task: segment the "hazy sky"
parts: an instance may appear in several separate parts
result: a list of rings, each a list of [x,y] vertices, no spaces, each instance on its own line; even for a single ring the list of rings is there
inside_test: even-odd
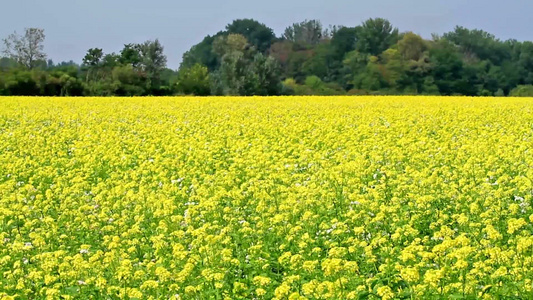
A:
[[[79,63],[88,49],[94,47],[103,48],[105,52],[119,52],[123,45],[158,38],[164,46],[170,68],[178,68],[183,53],[208,34],[214,34],[236,18],[254,18],[274,29],[279,36],[287,25],[307,19],[320,19],[325,26],[332,25],[356,26],[369,17],[385,17],[402,31],[412,31],[429,38],[432,33],[442,33],[452,30],[455,25],[483,29],[503,39],[533,40],[533,0],[367,0],[363,1],[351,0],[269,0],[265,1],[231,0],[86,0],[0,0],[0,37],[4,38],[13,31],[22,32],[25,27],[39,27],[45,29],[46,38],[45,51],[54,62],[73,60]]]

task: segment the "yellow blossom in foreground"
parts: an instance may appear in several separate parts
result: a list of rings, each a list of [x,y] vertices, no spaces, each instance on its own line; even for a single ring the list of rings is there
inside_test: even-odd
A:
[[[463,297],[469,299],[533,299],[533,98],[409,97],[308,97],[214,97],[78,98],[0,97],[0,299],[393,299],[398,298],[423,299]]]

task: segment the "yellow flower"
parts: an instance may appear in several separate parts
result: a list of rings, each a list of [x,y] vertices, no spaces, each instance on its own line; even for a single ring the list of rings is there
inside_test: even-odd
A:
[[[377,289],[377,294],[384,300],[394,299],[394,294],[389,286],[382,286]]]
[[[135,288],[130,288],[132,289],[128,289],[128,297],[132,298],[141,299],[143,296],[142,292]]]
[[[414,282],[418,281],[420,276],[419,275],[418,269],[416,268],[403,267],[400,271],[401,276],[407,281],[410,282]]]
[[[265,289],[261,288],[257,288],[255,291],[258,297],[259,295],[260,297],[265,295],[268,292]]]
[[[517,219],[512,218],[508,220],[508,228],[507,232],[510,234],[512,234],[527,224],[522,218],[518,219]]]
[[[245,298],[304,299],[354,299],[375,296],[390,300],[405,294],[417,299],[460,294],[467,298],[488,298],[530,294],[532,290],[533,242],[530,232],[533,221],[531,126],[533,122],[533,98],[495,98],[383,96],[333,97],[262,97],[61,98],[0,96],[0,299],[56,299],[72,297],[100,299],[108,295],[118,298],[156,299],[159,294],[171,299]],[[393,48],[375,61],[398,55]]]
[[[140,287],[141,290],[152,289],[154,289],[158,287],[159,285],[157,281],[153,280],[148,280],[144,282],[143,283]]]
[[[285,283],[283,283],[275,289],[275,296],[280,299],[288,295],[290,291],[290,286],[289,286]]]
[[[262,276],[257,276],[253,278],[253,280],[254,284],[260,286],[265,286],[269,284],[270,284],[271,280],[270,278]]]
[[[195,286],[186,286],[185,289],[185,293],[188,294],[194,294],[197,290]]]

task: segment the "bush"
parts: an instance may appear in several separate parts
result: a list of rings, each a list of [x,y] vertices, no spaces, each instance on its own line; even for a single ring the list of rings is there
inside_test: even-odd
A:
[[[312,93],[312,89],[307,86],[301,85],[296,82],[293,78],[287,78],[282,84],[284,92],[290,95],[311,95]]]
[[[533,97],[533,85],[519,85],[511,91],[509,95],[513,97]]]
[[[11,72],[7,73],[4,79],[4,94],[9,95],[18,95],[27,96],[40,95],[40,89],[38,83],[33,76],[32,72],[28,71],[19,71],[18,70]]]
[[[178,74],[178,79],[176,85],[176,91],[181,94],[203,96],[207,96],[211,94],[210,79],[209,73],[207,67],[197,64],[189,68],[185,69],[181,69]]]

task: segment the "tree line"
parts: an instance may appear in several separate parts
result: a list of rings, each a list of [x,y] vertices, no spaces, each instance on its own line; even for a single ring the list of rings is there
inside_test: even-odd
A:
[[[281,36],[276,36],[271,28],[253,19],[237,19],[220,32],[206,37],[184,54],[178,71],[169,69],[163,47],[157,39],[138,44],[126,44],[119,53],[104,53],[101,48],[89,48],[80,65],[71,61],[56,64],[47,58],[43,47],[45,38],[44,29],[29,28],[21,35],[14,33],[3,40],[4,47],[0,61],[0,95],[93,96],[192,95],[386,95],[392,94],[411,95],[524,96],[533,96],[533,45],[532,41],[502,40],[487,32],[458,26],[452,31],[426,39],[412,32],[401,32],[386,19],[376,18],[367,20],[355,27],[333,26],[326,28],[317,20],[307,20],[288,26]]]

